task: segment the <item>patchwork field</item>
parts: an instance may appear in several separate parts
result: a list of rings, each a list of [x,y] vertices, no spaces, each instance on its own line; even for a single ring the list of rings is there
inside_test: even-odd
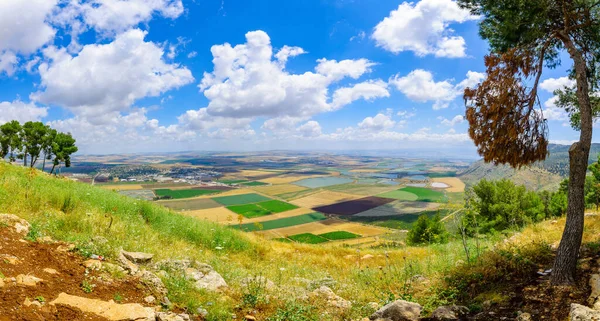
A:
[[[172,199],[178,199],[191,198],[199,196],[213,194],[217,194],[221,192],[219,190],[205,189],[183,189],[179,190],[165,189],[157,189],[153,191],[157,196],[162,198],[164,197],[168,197]]]
[[[359,198],[361,196],[344,193],[328,191],[322,191],[317,193],[313,194],[297,199],[290,201],[290,203],[294,204],[301,207],[312,208],[334,203],[347,200],[351,200]]]
[[[413,202],[399,201],[395,201],[357,214],[354,216],[365,217],[379,217],[394,216],[406,214],[410,214],[419,213],[425,211],[432,211],[438,209],[441,205],[437,203],[427,202]]]
[[[290,184],[284,184],[280,185],[260,186],[254,188],[252,188],[258,192],[269,195],[278,195],[297,192],[302,191],[307,189],[306,187]]]
[[[205,210],[186,211],[182,212],[184,215],[206,220],[222,223],[233,223],[237,222],[238,218],[238,214],[234,213],[226,208],[224,207],[217,207],[219,208],[203,209]]]
[[[414,187],[410,186],[402,189],[400,191],[408,192],[417,195],[418,197],[417,201],[428,202],[446,202],[447,199],[443,192],[438,191],[420,187]]]
[[[441,178],[434,178],[432,181],[446,184],[450,186],[449,188],[446,188],[446,191],[451,192],[464,192],[465,188],[465,183],[460,180],[459,178],[455,177],[443,177]]]
[[[262,182],[275,185],[278,184],[287,184],[305,179],[319,177],[321,176],[313,175],[281,175],[283,176],[278,176],[264,179],[260,180]]]
[[[238,214],[242,215],[247,218],[254,218],[276,213],[292,210],[297,208],[297,206],[277,200],[270,200],[262,202],[250,204],[238,205],[231,206],[227,207],[229,210]]]
[[[363,180],[358,180],[357,183],[346,184],[340,185],[336,185],[325,187],[325,189],[332,191],[343,192],[351,194],[369,196],[375,195],[398,189],[397,187],[383,184],[374,184],[381,180],[377,179],[365,179]]]
[[[146,200],[150,201],[154,199],[155,195],[153,191],[148,189],[141,189],[139,190],[122,190],[118,191],[119,194],[127,196],[133,198],[142,200]]]
[[[330,232],[319,235],[321,237],[325,238],[329,240],[343,240],[350,239],[359,238],[362,236],[357,234],[356,234],[345,231],[333,231],[335,232]]]
[[[239,225],[232,225],[233,228],[241,229],[241,230],[250,232],[255,231],[266,231],[283,228],[292,227],[298,228],[314,222],[322,221],[327,219],[324,214],[318,213],[312,213],[306,214],[267,221],[250,223]]]
[[[310,188],[320,188],[333,185],[345,184],[353,181],[352,179],[343,177],[319,177],[315,178],[310,178],[295,182],[294,184],[305,187]]]
[[[181,200],[175,200],[173,201],[169,200],[156,202],[159,204],[177,211],[201,210],[219,207],[223,206],[210,198],[195,198],[197,199]]]
[[[303,215],[304,214],[309,214],[314,213],[314,210],[306,208],[295,208],[297,209],[289,210],[284,212],[276,213],[266,216],[259,217],[250,219],[245,219],[244,218],[243,223],[249,223],[262,222],[274,220],[282,218],[286,218]]]
[[[419,197],[415,194],[406,191],[400,190],[395,190],[377,195],[379,197],[388,198],[392,198],[397,200],[406,201],[416,201]]]
[[[139,184],[109,184],[105,185],[98,185],[103,189],[120,191],[137,190],[145,189]]]
[[[324,206],[313,208],[315,210],[326,214],[345,215],[352,215],[360,213],[394,201],[394,199],[388,198],[375,197],[371,196],[354,200],[347,201]]]
[[[268,185],[268,184],[263,182],[257,181],[249,181],[251,182],[246,182],[240,183],[240,185],[249,186],[261,186]]]
[[[226,206],[239,205],[255,203],[270,200],[269,198],[255,193],[251,193],[249,194],[245,194],[219,197],[211,198],[215,201],[221,204]]]
[[[303,234],[299,234],[286,237],[291,240],[299,243],[314,244],[324,243],[329,241],[329,240],[323,237],[309,233],[301,233]]]
[[[331,232],[344,231],[359,235],[365,237],[381,235],[388,233],[390,231],[384,228],[336,219],[328,219],[301,225],[285,227],[269,230],[264,229],[263,231],[257,233],[269,238],[284,238],[290,235],[295,235],[305,233],[311,233],[317,235],[323,234]]]

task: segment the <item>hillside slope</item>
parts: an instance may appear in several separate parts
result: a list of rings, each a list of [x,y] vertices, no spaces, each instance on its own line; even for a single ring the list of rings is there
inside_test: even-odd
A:
[[[480,179],[495,180],[506,178],[512,180],[515,184],[524,185],[528,188],[534,190],[556,190],[563,179],[560,175],[552,173],[541,167],[535,166],[530,166],[519,169],[515,169],[507,165],[495,165],[490,163],[486,163],[482,160],[476,162],[469,167],[458,174],[459,178],[469,186],[476,184]]]

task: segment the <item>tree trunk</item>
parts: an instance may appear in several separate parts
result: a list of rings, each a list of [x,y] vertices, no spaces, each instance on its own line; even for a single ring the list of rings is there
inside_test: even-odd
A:
[[[45,170],[46,156],[46,154],[44,154],[44,156],[44,157],[42,165],[42,172],[46,171]]]
[[[56,166],[56,164],[53,164],[52,168],[51,169],[50,174],[53,174],[54,170]]]
[[[574,63],[576,75],[577,89],[577,97],[580,109],[581,123],[580,140],[573,144],[569,150],[570,170],[569,175],[567,216],[562,238],[559,245],[551,276],[551,282],[555,285],[575,283],[575,273],[583,234],[585,205],[584,194],[584,188],[592,136],[592,110],[589,97],[589,87],[587,77],[587,68],[586,63],[582,55],[567,36],[562,39]]]

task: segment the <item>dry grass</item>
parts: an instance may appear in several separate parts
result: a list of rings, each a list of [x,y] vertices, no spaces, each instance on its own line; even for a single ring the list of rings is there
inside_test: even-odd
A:
[[[464,192],[465,188],[465,183],[460,180],[459,178],[453,177],[446,177],[442,178],[434,178],[433,181],[436,182],[443,183],[448,185],[451,186],[445,189],[448,192]]]
[[[307,189],[306,187],[290,184],[282,184],[282,185],[260,186],[253,187],[252,189],[261,193],[262,193],[269,195],[277,195],[302,191]]]
[[[312,208],[344,201],[352,200],[357,199],[363,197],[363,196],[331,191],[323,191],[304,197],[290,201],[293,204],[301,207]]]
[[[239,175],[246,177],[253,177],[267,175],[274,174],[274,172],[273,171],[255,170],[241,170],[239,173]]]
[[[320,234],[337,231],[345,231],[364,236],[371,236],[382,235],[389,232],[389,230],[383,228],[344,221],[337,219],[328,219],[328,220],[299,225],[266,231],[260,232],[254,232],[268,238],[278,238],[298,234],[305,233]]]

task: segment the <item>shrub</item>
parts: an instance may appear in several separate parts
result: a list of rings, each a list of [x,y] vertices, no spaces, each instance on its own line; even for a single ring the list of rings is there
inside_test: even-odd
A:
[[[446,243],[448,240],[448,234],[444,225],[441,221],[438,213],[432,218],[430,218],[426,215],[421,215],[407,235],[407,242],[414,245],[421,244],[442,243]]]

